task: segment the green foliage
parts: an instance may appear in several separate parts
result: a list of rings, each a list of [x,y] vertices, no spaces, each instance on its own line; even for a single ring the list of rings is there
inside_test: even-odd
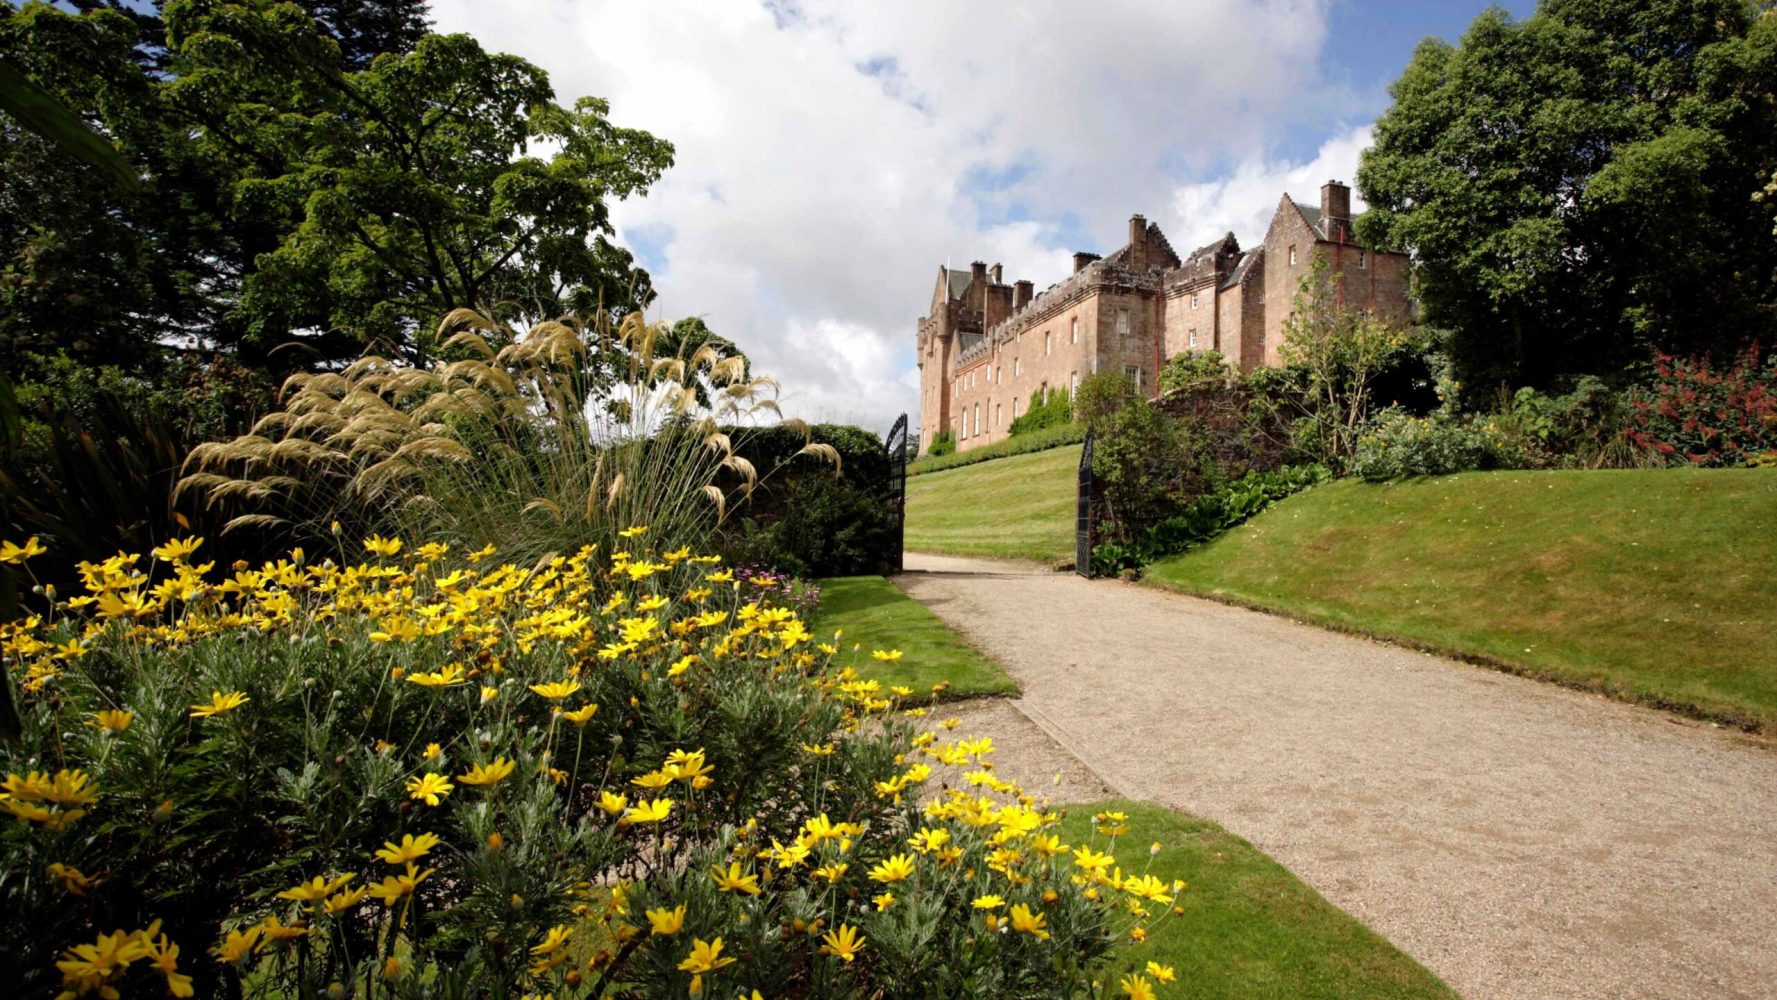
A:
[[[51,94],[5,61],[0,61],[0,110],[11,116],[29,131],[53,144],[58,150],[102,171],[120,188],[127,191],[140,186],[134,169],[103,136],[99,135]]]
[[[1113,372],[1100,372],[1089,375],[1081,381],[1072,401],[1076,420],[1087,428],[1096,429],[1128,403],[1141,397],[1133,379],[1121,373]]]
[[[1041,390],[1033,392],[1025,413],[1014,419],[1009,426],[1009,435],[1014,437],[1068,424],[1073,421],[1072,401],[1066,392],[1052,391],[1048,400],[1043,400]]]
[[[938,432],[934,435],[925,453],[925,457],[936,458],[953,455],[956,453],[956,443],[954,431],[947,429]]]
[[[1446,475],[1463,471],[1524,468],[1534,464],[1519,442],[1493,416],[1472,414],[1460,416],[1444,413],[1420,418],[1390,407],[1362,432],[1350,472],[1369,482],[1411,477]]]
[[[649,279],[611,239],[608,203],[644,189],[670,164],[672,147],[643,132],[613,127],[597,99],[560,107],[543,72],[515,57],[486,53],[469,37],[424,35],[424,5],[396,0],[309,0],[300,6],[253,0],[175,0],[156,12],[91,5],[77,15],[40,3],[0,8],[0,55],[113,140],[145,178],[139,193],[90,198],[91,172],[0,116],[0,349],[71,356],[86,363],[132,364],[164,354],[171,333],[221,348],[274,376],[372,351],[417,358],[432,347],[425,341],[450,309],[468,306],[524,325],[569,313],[618,317],[650,301]]]
[[[1204,387],[1214,388],[1227,385],[1236,375],[1229,362],[1218,350],[1180,352],[1167,361],[1160,371],[1159,384],[1163,394],[1167,393]]]
[[[1425,354],[1426,344],[1408,328],[1388,324],[1372,314],[1341,307],[1338,286],[1344,277],[1331,272],[1324,258],[1317,254],[1297,291],[1280,352],[1285,363],[1302,371],[1302,393],[1291,398],[1301,414],[1295,433],[1295,446],[1313,454],[1317,461],[1339,470],[1352,458],[1361,426],[1370,418],[1377,387],[1385,372],[1411,357]]]
[[[1616,389],[1597,377],[1589,376],[1579,379],[1567,393],[1547,394],[1528,387],[1519,389],[1495,416],[1500,425],[1523,440],[1525,451],[1537,457],[1535,464],[1556,467],[1599,468],[1632,468],[1656,463],[1633,441],[1632,410],[1633,390]]]
[[[524,326],[568,313],[617,316],[646,302],[651,294],[625,252],[610,242],[608,202],[643,191],[671,164],[672,146],[643,132],[611,126],[605,101],[584,97],[570,109],[559,106],[543,71],[513,56],[486,53],[469,35],[425,36],[409,54],[378,59],[362,72],[339,75],[328,41],[311,20],[282,17],[275,8],[253,13],[178,4],[167,11],[168,40],[178,75],[167,87],[175,106],[209,105],[227,109],[226,131],[200,131],[206,150],[243,171],[234,189],[237,202],[268,211],[297,211],[297,219],[243,283],[241,307],[260,342],[275,342],[300,328],[342,329],[383,353],[426,357],[424,337],[452,309],[469,308]],[[255,76],[265,49],[287,53],[290,64],[281,77]],[[271,177],[243,172],[251,163],[273,157],[287,159]],[[265,102],[285,110],[274,120],[253,110]]]
[[[1289,466],[1266,472],[1251,471],[1214,491],[1194,498],[1175,513],[1142,532],[1140,536],[1128,542],[1108,541],[1095,546],[1090,557],[1092,575],[1113,575],[1125,569],[1135,569],[1166,556],[1177,554],[1212,540],[1248,520],[1273,503],[1331,479],[1331,474],[1323,465]]]
[[[1155,405],[1138,395],[1131,395],[1112,413],[1100,417],[1096,426],[1091,466],[1100,506],[1099,525],[1112,540],[1132,541],[1136,531],[1165,517],[1179,500],[1181,464],[1194,460],[1181,451],[1178,427]]]
[[[37,563],[37,580],[69,594],[78,581],[77,562],[102,560],[120,551],[136,551],[191,528],[219,530],[232,505],[207,508],[192,503],[176,504],[172,496],[183,459],[196,442],[193,416],[212,410],[204,395],[193,395],[193,406],[182,411],[177,402],[148,393],[113,370],[90,381],[91,370],[72,365],[51,366],[74,378],[33,385],[28,393],[14,391],[6,377],[0,375],[0,502],[7,514],[0,528],[8,538],[41,537],[55,555]],[[230,538],[218,555],[227,560],[264,558],[284,538],[244,531]]]
[[[721,529],[719,547],[732,564],[761,564],[804,579],[880,572],[897,560],[899,541],[889,524],[888,461],[884,443],[869,432],[851,426],[813,425],[805,436],[786,427],[743,434],[735,428],[728,432],[740,437],[737,453],[760,472],[760,481],[749,493],[738,495]],[[809,452],[809,444],[829,446],[837,453],[838,464]]]
[[[1357,176],[1369,210],[1357,223],[1364,241],[1410,250],[1417,261],[1416,286],[1429,322],[1451,330],[1450,352],[1472,407],[1503,386],[1553,387],[1563,376],[1592,373],[1610,376],[1639,364],[1656,347],[1684,355],[1731,352],[1746,340],[1769,343],[1777,329],[1777,246],[1768,215],[1749,209],[1748,199],[1770,181],[1777,143],[1777,19],[1745,0],[1546,0],[1523,22],[1496,8],[1480,14],[1457,46],[1427,39],[1391,90],[1395,104],[1379,119]]]

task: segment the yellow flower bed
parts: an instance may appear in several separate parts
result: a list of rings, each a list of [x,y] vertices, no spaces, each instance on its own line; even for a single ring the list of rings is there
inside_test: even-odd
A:
[[[1147,995],[1174,970],[1118,968],[1113,945],[1171,911],[1179,886],[1118,870],[1101,844],[1065,845],[1051,830],[1058,816],[994,771],[991,738],[951,738],[954,723],[920,733],[907,721],[931,710],[911,689],[862,680],[791,611],[757,598],[763,587],[684,549],[659,551],[637,527],[608,555],[588,549],[525,566],[498,562],[494,553],[372,537],[363,562],[305,556],[222,572],[200,562],[201,538],[82,566],[86,592],[0,628],[0,654],[22,693],[23,740],[1,745],[0,842],[0,972],[25,995],[597,997]],[[42,550],[34,541],[7,549],[21,565]],[[1098,834],[1114,840],[1121,819],[1104,815]]]

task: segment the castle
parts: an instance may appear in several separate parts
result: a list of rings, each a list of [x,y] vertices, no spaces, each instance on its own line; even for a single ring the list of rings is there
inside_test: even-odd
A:
[[[975,262],[967,273],[940,267],[929,313],[918,323],[917,358],[921,373],[919,445],[923,452],[944,429],[953,432],[959,451],[1007,438],[1011,421],[1028,409],[1032,396],[1076,391],[1082,378],[1099,371],[1123,371],[1148,395],[1158,393],[1157,374],[1167,359],[1184,351],[1218,350],[1244,370],[1278,363],[1286,322],[1298,288],[1317,255],[1328,262],[1343,308],[1372,311],[1389,322],[1409,319],[1408,259],[1402,254],[1370,251],[1352,241],[1350,187],[1333,180],[1322,187],[1319,208],[1282,197],[1261,246],[1243,251],[1232,233],[1180,259],[1158,227],[1138,215],[1130,218],[1128,243],[1107,256],[1076,252],[1073,274],[1036,296],[1031,281],[1002,282],[1002,266]]]

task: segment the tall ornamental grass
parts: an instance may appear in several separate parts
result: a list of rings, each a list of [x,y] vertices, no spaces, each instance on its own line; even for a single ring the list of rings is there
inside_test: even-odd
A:
[[[247,503],[253,509],[231,520],[227,529],[296,527],[301,538],[324,539],[337,532],[349,540],[377,533],[453,541],[472,548],[493,542],[509,557],[524,562],[591,543],[609,547],[623,525],[648,523],[658,537],[698,546],[726,514],[732,492],[750,493],[761,475],[736,449],[734,434],[779,416],[771,377],[749,375],[745,359],[704,343],[657,355],[656,342],[666,331],[632,314],[613,332],[589,328],[572,319],[542,323],[519,335],[470,310],[456,310],[440,327],[445,362],[421,369],[367,356],[336,372],[297,374],[286,382],[281,408],[258,421],[247,435],[194,448],[179,488],[214,503]],[[807,426],[793,420],[782,422],[804,436],[805,452],[838,463],[830,446],[807,442]]]
[[[747,579],[640,526],[616,531],[613,546],[513,564],[494,551],[371,536],[358,552],[296,552],[278,562],[217,572],[195,537],[83,566],[84,593],[51,597],[44,613],[0,627],[5,679],[22,689],[23,736],[0,744],[0,981],[17,997],[175,996],[377,998],[1150,996],[1172,969],[1127,967],[1112,945],[1171,912],[1179,885],[1116,868],[1105,843],[1122,833],[1122,818],[1103,814],[1092,843],[1062,843],[1055,813],[994,771],[992,739],[956,735],[952,721],[914,730],[926,693],[857,677],[841,652],[768,596],[778,581]],[[0,546],[0,558],[26,567],[43,549],[36,539]]]

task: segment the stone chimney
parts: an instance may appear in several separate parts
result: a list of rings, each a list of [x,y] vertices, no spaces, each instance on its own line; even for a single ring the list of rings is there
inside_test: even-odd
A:
[[[1032,300],[1034,296],[1034,283],[1029,280],[1020,280],[1015,283],[1014,303],[1013,308],[1015,313],[1024,309]]]
[[[989,271],[990,278],[992,284],[997,285],[1002,284],[1002,265],[996,262]]]
[[[1351,210],[1350,187],[1336,180],[1329,180],[1321,189],[1321,212],[1328,239],[1337,242],[1345,242],[1351,240]]]
[[[1099,255],[1086,252],[1075,252],[1073,255],[1074,266],[1072,271],[1077,274],[1091,263],[1100,259]]]
[[[981,261],[976,261],[971,263],[971,277],[973,281],[979,284],[985,284],[987,276],[987,265]]]
[[[1128,251],[1125,263],[1133,269],[1140,270],[1146,265],[1146,220],[1142,214],[1134,214],[1129,221]]]

